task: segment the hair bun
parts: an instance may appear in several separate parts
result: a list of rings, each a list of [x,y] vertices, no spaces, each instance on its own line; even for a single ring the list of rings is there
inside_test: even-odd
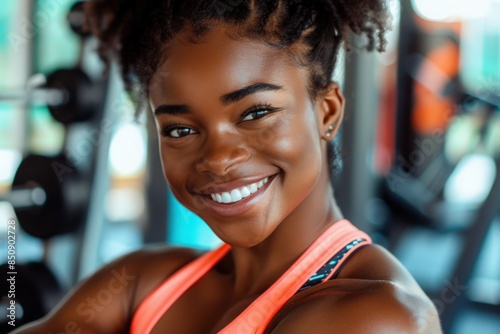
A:
[[[165,47],[174,36],[188,24],[197,38],[209,30],[212,23],[221,23],[236,26],[242,29],[232,29],[236,37],[240,36],[262,41],[276,47],[291,49],[298,64],[310,67],[312,71],[311,92],[317,92],[327,86],[336,61],[338,48],[344,42],[345,48],[349,50],[348,36],[350,31],[368,38],[366,49],[383,51],[386,44],[384,35],[389,23],[388,0],[223,0],[92,0],[85,3],[86,25],[99,40],[98,53],[107,64],[112,57],[118,60],[127,91],[131,92],[134,100],[144,97],[140,92],[136,99],[133,94],[137,82],[142,93],[146,93],[158,66],[165,54]]]
[[[365,35],[368,39],[367,50],[371,51],[375,49],[380,52],[384,51],[386,46],[385,33],[390,26],[391,17],[388,8],[387,0],[320,0],[326,7],[330,9],[330,15],[337,18],[337,22],[342,22],[341,26],[335,28],[335,32],[339,34],[342,39],[346,40],[348,29],[358,35]],[[347,43],[345,48],[349,49],[349,43]]]

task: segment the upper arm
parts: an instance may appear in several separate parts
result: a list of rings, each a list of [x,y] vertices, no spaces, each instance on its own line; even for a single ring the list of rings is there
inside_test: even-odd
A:
[[[66,295],[50,313],[40,320],[22,327],[12,333],[40,333],[59,332],[76,334],[99,333],[112,333],[125,332],[124,327],[126,325],[132,293],[139,278],[139,272],[135,260],[140,252],[136,252],[125,256],[106,265],[91,276],[81,282]]]
[[[137,306],[145,296],[174,271],[195,256],[193,252],[187,249],[163,247],[159,250],[155,249],[138,251],[124,256],[104,266],[94,274],[81,282],[45,317],[38,321],[20,328],[12,333],[57,333],[80,334],[109,333],[124,333],[129,332],[129,322]]]
[[[380,284],[374,285],[372,289],[357,293],[349,293],[339,298],[339,295],[333,297],[321,296],[299,306],[288,313],[270,333],[275,334],[292,334],[311,333],[320,334],[341,333],[364,334],[396,333],[421,334],[442,334],[437,313],[433,305],[428,303],[417,296],[411,295],[403,291],[398,287],[386,282],[381,282]]]

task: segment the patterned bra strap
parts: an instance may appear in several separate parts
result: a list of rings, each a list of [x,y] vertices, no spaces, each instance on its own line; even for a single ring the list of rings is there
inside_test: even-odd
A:
[[[234,320],[217,334],[262,334],[274,316],[291,297],[315,274],[323,275],[322,270],[326,263],[328,274],[318,281],[314,280],[317,284],[330,278],[336,268],[340,267],[355,250],[361,246],[371,243],[370,237],[355,227],[348,220],[341,220],[328,228],[299,258],[279,279],[249,306]],[[327,264],[333,261],[333,266]],[[331,253],[336,254],[332,259]]]
[[[312,275],[309,279],[296,293],[305,290],[320,283],[330,280],[339,271],[340,267],[339,262],[343,261],[344,257],[346,260],[348,256],[352,255],[355,249],[358,249],[360,245],[366,244],[366,240],[362,238],[358,238],[347,245],[340,251],[333,256],[323,267]]]

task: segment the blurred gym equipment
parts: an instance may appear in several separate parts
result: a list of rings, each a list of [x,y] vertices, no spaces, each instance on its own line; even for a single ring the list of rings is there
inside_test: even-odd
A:
[[[424,235],[437,235],[436,239],[458,240],[457,257],[448,259],[450,267],[443,282],[426,290],[431,299],[436,302],[445,333],[456,333],[461,313],[468,308],[475,308],[498,314],[498,305],[474,302],[469,299],[471,292],[459,290],[470,286],[488,235],[500,213],[500,152],[497,144],[500,140],[495,129],[500,112],[500,90],[491,83],[488,88],[482,87],[486,79],[480,77],[499,75],[483,70],[475,72],[476,80],[464,83],[459,64],[465,62],[459,46],[464,43],[450,23],[447,29],[433,27],[427,23],[418,24],[408,0],[406,6],[402,5],[402,15],[399,45],[398,84],[398,101],[395,156],[392,168],[384,178],[379,194],[383,200],[379,202],[379,212],[383,212],[384,222],[379,225],[381,233],[387,237],[387,247],[395,253],[418,232]],[[457,178],[466,168],[468,173]],[[440,270],[426,265],[427,270]],[[422,249],[434,246],[421,245]],[[477,63],[478,55],[474,54]]]
[[[39,87],[33,87],[26,91],[5,93],[0,93],[0,101],[6,101],[27,104],[38,104],[47,105],[54,119],[66,125],[89,120],[96,112],[102,97],[99,93],[100,87],[94,85],[86,73],[81,69],[77,67],[68,69],[59,69],[50,74],[45,78],[38,75],[37,79],[45,82]]]
[[[66,291],[62,288],[57,279],[50,269],[46,264],[39,262],[31,262],[23,264],[16,264],[15,284],[16,288],[15,292],[16,296],[16,324],[24,324],[38,319],[52,310],[57,303],[63,296]],[[9,275],[5,274],[7,279],[3,279],[0,284],[1,291],[10,291],[10,286]],[[3,321],[0,324],[0,333],[7,333],[13,329],[12,326]],[[10,272],[7,263],[0,266],[1,273],[6,273]]]
[[[51,157],[46,157],[38,155],[28,155],[21,163],[15,175],[11,191],[5,199],[12,204],[20,224],[25,231],[38,238],[47,239],[58,235],[75,232],[82,223],[84,218],[90,190],[90,186],[78,171],[65,156]]]
[[[426,231],[420,243],[428,252],[415,248],[410,249],[424,266],[421,275],[431,276],[440,269],[432,261],[444,248],[436,248],[451,236],[459,241],[455,259],[449,259],[450,268],[435,286],[424,287],[433,301],[443,302],[443,293],[448,287],[444,282],[466,286],[470,285],[487,235],[499,214],[500,192],[500,126],[500,70],[475,68],[465,75],[462,66],[476,65],[478,58],[495,65],[499,50],[481,50],[481,46],[467,44],[482,35],[481,31],[461,32],[470,35],[467,40],[451,25],[443,29],[423,28],[416,23],[412,5],[415,1],[405,0],[401,3],[402,17],[400,25],[398,61],[393,64],[399,78],[388,95],[392,102],[398,94],[397,111],[376,114],[379,97],[372,87],[387,85],[387,81],[378,77],[374,69],[381,66],[377,55],[353,51],[345,62],[345,81],[343,87],[347,109],[339,140],[345,170],[334,179],[337,200],[344,215],[397,255],[401,245],[418,238],[421,231]],[[104,227],[110,184],[107,161],[112,128],[118,121],[117,109],[121,108],[115,92],[121,90],[116,68],[112,68],[110,81],[101,80],[98,66],[88,66],[88,56],[94,49],[89,34],[83,27],[82,2],[76,2],[65,15],[72,32],[79,36],[80,46],[79,58],[74,65],[33,75],[25,89],[0,92],[0,100],[25,106],[46,105],[52,118],[63,125],[65,134],[62,149],[50,157],[27,151],[13,179],[11,191],[1,196],[0,201],[10,201],[24,231],[41,240],[43,245],[42,261],[17,263],[18,325],[40,318],[52,308],[67,290],[49,259],[55,258],[54,241],[66,237],[74,244],[77,253],[69,266],[73,284],[94,271],[101,263],[103,253],[117,248],[116,243],[103,247],[104,234],[119,238]],[[165,243],[173,225],[183,225],[177,229],[188,239],[195,239],[190,224],[194,215],[183,219],[169,206],[159,154],[148,154],[145,170],[145,212],[148,222],[137,229],[144,243]],[[438,309],[446,333],[455,334],[463,311],[470,307],[498,314],[499,304],[470,299],[471,289],[449,296],[453,301]],[[477,179],[466,176],[467,181],[482,179],[486,186],[472,202],[472,191],[467,192],[467,201],[458,199],[457,184],[466,183],[458,176],[477,157],[488,168],[475,170]],[[384,174],[374,168],[371,161],[378,158],[374,145],[375,123],[384,124],[384,135],[393,136],[392,150]],[[148,112],[148,152],[158,152],[155,124]],[[0,321],[0,333],[8,332],[11,327]],[[498,44],[495,33],[487,35],[493,46]],[[0,286],[4,294],[9,290],[5,280]],[[122,203],[132,203],[120,198],[118,211],[122,212]],[[4,264],[0,269],[9,272]],[[496,291],[485,289],[492,295]]]
[[[105,129],[101,128],[105,112],[105,106],[108,90],[108,82],[102,79],[92,79],[85,70],[83,52],[74,67],[59,69],[46,76],[35,74],[29,82],[25,90],[0,94],[0,101],[30,106],[39,104],[46,105],[54,120],[64,125],[65,135],[62,151],[53,156],[46,156],[30,153],[26,154],[15,174],[10,192],[2,196],[0,200],[11,203],[23,231],[43,241],[44,253],[41,262],[15,263],[17,313],[16,326],[38,319],[48,313],[66,292],[45,260],[53,238],[57,236],[73,234],[79,250],[84,249],[86,224],[95,205],[91,197],[92,193],[95,200],[102,202],[103,198],[93,191],[96,175],[105,175],[99,155],[100,143],[108,148],[111,127]],[[78,2],[71,8],[67,17],[72,30],[80,36],[82,50],[85,45],[85,39],[88,35],[82,27],[82,3]],[[5,280],[1,282],[2,290],[0,300],[7,300],[8,286],[9,282]],[[80,259],[75,258],[72,271],[75,283],[79,273]],[[0,332],[5,333],[12,329],[4,318],[0,324]],[[0,267],[5,273],[9,272],[6,264]]]

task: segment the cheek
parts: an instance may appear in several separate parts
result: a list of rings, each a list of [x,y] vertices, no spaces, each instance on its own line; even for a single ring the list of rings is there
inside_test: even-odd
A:
[[[322,158],[321,143],[314,114],[311,110],[305,109],[292,117],[290,115],[286,116],[277,124],[270,128],[259,137],[268,139],[266,140],[261,140],[261,146],[265,147],[265,151],[270,159],[275,160],[277,164],[285,173],[285,177],[289,174],[293,174],[302,173],[315,174],[320,171]]]
[[[160,154],[163,173],[163,174],[168,186],[171,190],[176,187],[175,186],[175,182],[174,181],[178,179],[175,175],[175,171],[169,163],[167,156],[164,149],[161,146],[161,142],[160,144]]]
[[[323,165],[323,158],[320,137],[318,133],[317,124],[312,111],[307,109],[297,117],[286,119],[274,128],[273,126],[273,140],[269,142],[265,149],[266,159],[281,170],[279,179],[281,191],[277,192],[274,197],[275,201],[270,213],[268,217],[279,217],[276,219],[281,219],[288,215],[300,205],[315,188],[321,176]]]
[[[170,184],[178,183],[184,179],[188,172],[192,170],[193,158],[197,156],[196,149],[191,145],[186,146],[186,145],[180,147],[168,143],[164,138],[160,138],[159,144],[161,161],[164,174],[165,177]]]
[[[195,153],[187,154],[187,150],[183,150],[168,148],[160,143],[160,153],[164,175],[172,195],[184,206],[191,211],[196,212],[205,208],[205,204],[201,198],[196,196],[192,196],[187,190],[186,186],[193,174],[193,162],[192,157],[197,155]]]
[[[181,194],[176,191],[183,188],[183,180],[185,180],[185,175],[186,168],[181,164],[184,163],[177,158],[172,151],[166,149],[160,142],[160,154],[163,172],[165,178],[170,189],[175,197],[180,201]]]

